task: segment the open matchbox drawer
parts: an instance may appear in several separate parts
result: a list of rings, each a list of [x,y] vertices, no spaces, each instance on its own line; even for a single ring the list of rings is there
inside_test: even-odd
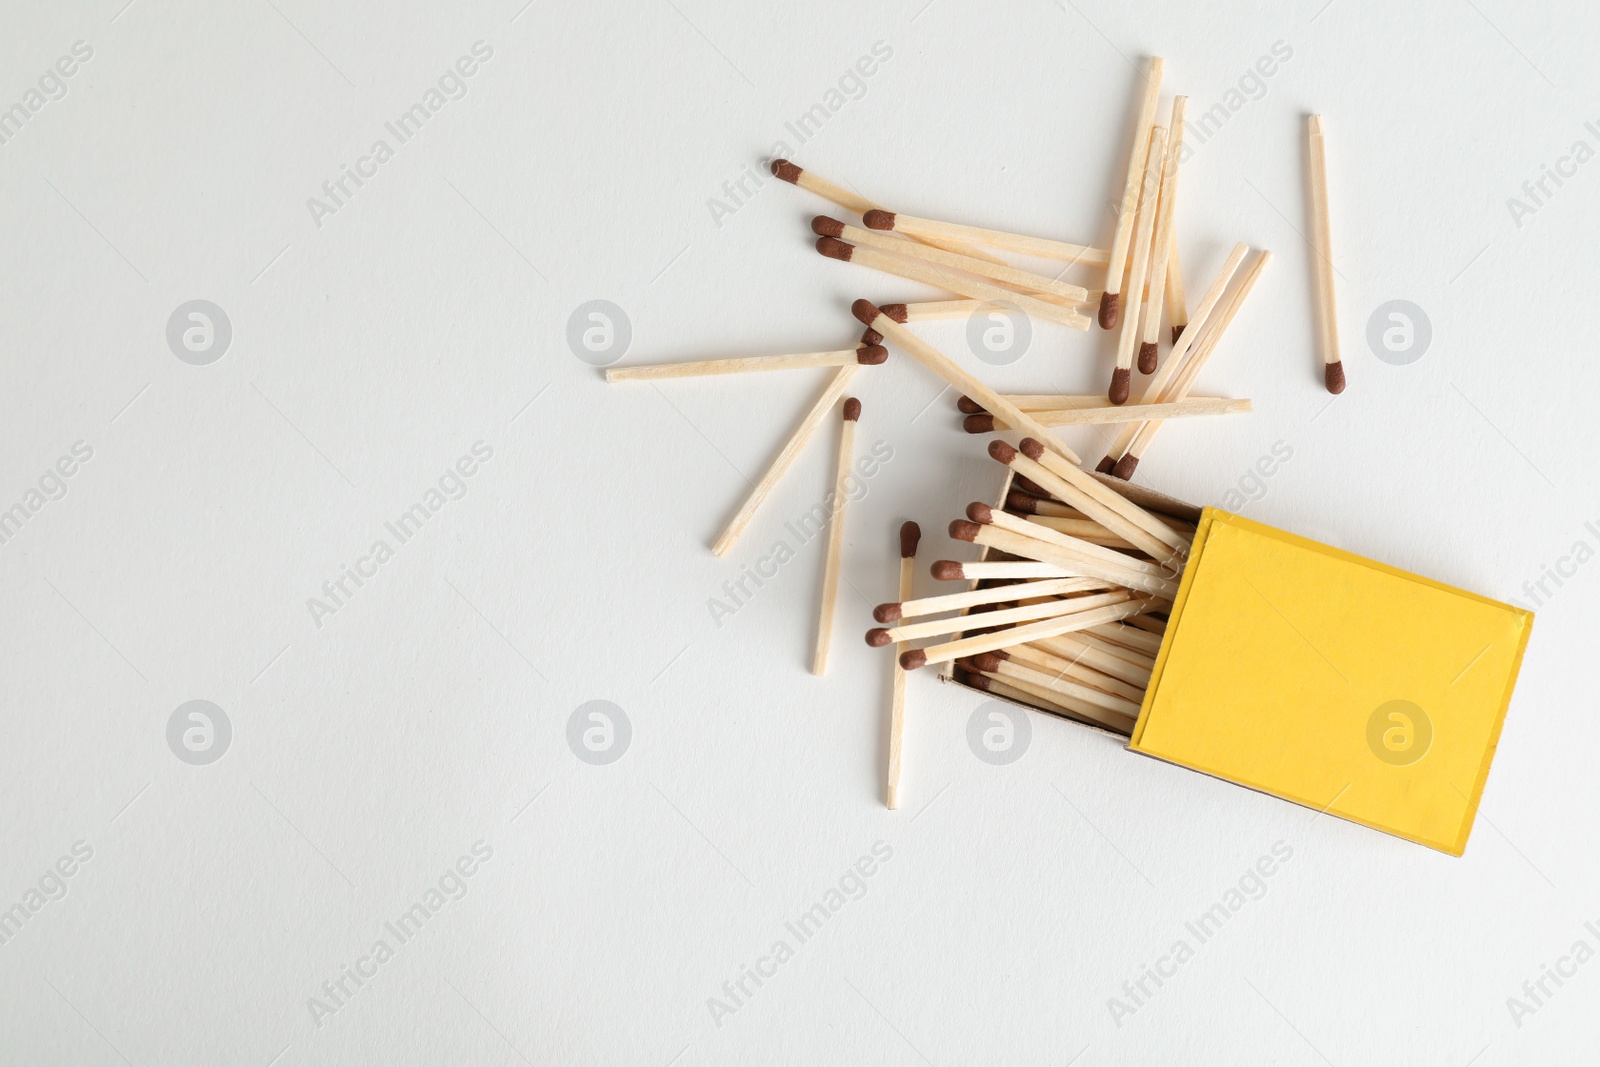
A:
[[[1213,508],[1198,508],[1129,483],[1096,475],[1125,497],[1158,514],[1197,524],[1195,539],[1127,749],[1175,764],[1459,856],[1468,840],[1531,628],[1531,613]],[[986,692],[984,696],[1044,711],[1037,705]],[[1013,478],[1008,470],[996,508],[1003,506]],[[1114,736],[1125,736],[1077,718],[1071,720]],[[964,685],[946,664],[940,677]],[[981,558],[1006,558],[985,549]]]

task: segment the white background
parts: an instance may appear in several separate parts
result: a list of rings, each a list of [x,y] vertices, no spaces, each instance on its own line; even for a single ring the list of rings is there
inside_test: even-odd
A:
[[[1237,240],[1277,254],[1196,392],[1253,398],[1254,414],[1168,425],[1138,479],[1197,503],[1219,503],[1279,441],[1293,452],[1244,513],[1497,598],[1512,598],[1594,532],[1592,305],[1600,164],[1587,165],[1516,225],[1506,204],[1600,119],[1592,9],[1491,0],[1178,5],[1049,2],[735,5],[706,0],[454,4],[74,0],[7,8],[0,31],[0,107],[16,102],[80,39],[94,55],[0,152],[0,509],[19,502],[78,440],[94,455],[0,550],[0,908],[12,907],[80,840],[94,854],[0,951],[0,1062],[21,1064],[668,1063],[1567,1063],[1589,1053],[1600,963],[1587,963],[1519,1026],[1506,1004],[1600,920],[1592,658],[1595,567],[1545,596],[1472,841],[1460,860],[1126,752],[1108,737],[1037,715],[1024,758],[1000,768],[975,759],[965,736],[978,696],[920,675],[911,682],[903,811],[882,806],[888,656],[861,645],[870,605],[895,595],[895,527],[921,520],[925,561],[960,554],[943,529],[969,499],[990,499],[1001,471],[959,427],[952,396],[901,354],[860,377],[861,442],[894,449],[849,518],[837,647],[826,679],[808,673],[821,564],[818,539],[718,627],[707,605],[828,490],[832,421],[725,561],[707,547],[822,385],[826,371],[610,387],[567,347],[567,317],[586,300],[614,300],[632,321],[627,363],[839,348],[856,337],[849,301],[929,298],[932,292],[816,256],[806,221],[828,204],[771,180],[720,219],[707,203],[784,141],[798,162],[901,211],[1105,244],[1146,55],[1168,58],[1166,88],[1208,110],[1281,41],[1293,54],[1185,163],[1177,218],[1192,300]],[[1302,150],[1306,112],[1327,115],[1348,393],[1327,397],[1313,342]],[[990,381],[1016,391],[1099,390],[1115,341],[1041,326],[1026,357],[1000,370],[975,361],[952,322],[918,329]],[[319,227],[306,205],[479,40],[494,50],[466,87]],[[1280,840],[1294,855],[1197,955],[1119,1026],[1108,1004]],[[320,1026],[308,1004],[480,840],[494,853],[449,903]],[[493,458],[320,627],[307,605],[480,440]],[[880,840],[893,857],[735,1013],[715,1021],[708,1005]],[[167,318],[191,298],[219,304],[234,334],[221,360],[194,367],[168,349]],[[1379,362],[1364,337],[1373,309],[1400,298],[1424,309],[1433,342],[1410,366]],[[194,767],[167,746],[168,717],[193,698],[218,704],[234,733],[222,759]],[[633,735],[621,760],[592,767],[567,745],[567,718],[593,698],[623,708]],[[881,40],[893,54],[807,144],[785,130]]]

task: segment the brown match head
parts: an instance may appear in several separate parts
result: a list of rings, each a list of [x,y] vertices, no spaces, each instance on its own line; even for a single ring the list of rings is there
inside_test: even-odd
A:
[[[857,299],[851,306],[851,311],[854,317],[870,327],[880,313],[878,308],[866,299]],[[818,241],[819,247],[822,241]]]
[[[797,183],[802,172],[802,168],[785,159],[779,158],[772,161],[770,165],[771,173],[781,179],[792,184]]]
[[[888,354],[885,348],[877,344],[868,344],[858,349],[856,357],[859,364],[871,366],[880,365],[886,362]]]
[[[968,542],[975,542],[981,528],[978,523],[960,519],[951,521],[948,531],[951,538]]]
[[[1016,474],[1013,478],[1013,486],[1025,492],[1040,498],[1047,499],[1051,498],[1051,493],[1031,480],[1020,474]]]
[[[1325,385],[1328,392],[1335,395],[1342,393],[1346,386],[1346,379],[1341,360],[1331,363],[1325,364]]]
[[[959,562],[947,560],[941,560],[933,563],[930,570],[932,576],[935,580],[944,581],[951,581],[964,580],[964,574],[963,565]]]
[[[990,691],[991,684],[990,679],[959,667],[955,672],[956,679],[962,683],[976,689],[986,692]]]
[[[851,397],[844,400],[843,411],[843,416],[844,420],[854,422],[859,420],[861,412],[861,403],[857,398]]]
[[[1114,369],[1107,395],[1112,404],[1118,405],[1125,404],[1129,398],[1131,387],[1131,369],[1118,367]]]
[[[1014,460],[1017,454],[1017,450],[1006,442],[998,439],[989,443],[987,451],[990,457],[1003,464],[1010,465]]]
[[[995,421],[993,416],[988,414],[974,414],[966,416],[963,422],[963,429],[970,434],[983,434],[995,432]]]
[[[902,560],[912,558],[916,555],[921,535],[920,526],[914,521],[907,521],[900,527],[900,552]]]
[[[958,410],[964,414],[980,414],[985,413],[985,409],[975,401],[964,395],[958,398],[957,404]]]
[[[1109,330],[1115,328],[1120,318],[1120,293],[1103,292],[1098,311],[1098,322],[1103,329]]]
[[[1030,437],[1026,437],[1019,442],[1018,449],[1029,458],[1036,461],[1044,455],[1044,446],[1038,441]]]
[[[909,671],[919,669],[927,664],[927,657],[925,651],[918,649],[911,649],[900,655],[899,662],[902,669]]]
[[[1037,514],[1037,498],[1025,493],[1012,489],[1007,496],[1006,505],[1008,509],[1024,514]]]
[[[873,209],[865,213],[863,220],[867,228],[878,230],[893,230],[895,225],[895,213],[878,209]]]
[[[1139,462],[1138,457],[1128,452],[1117,461],[1112,472],[1113,477],[1126,481],[1130,480]]]
[[[1173,344],[1177,344],[1187,326],[1174,324],[1171,328],[1171,336]]]
[[[841,221],[825,215],[817,215],[811,221],[811,228],[816,235],[837,238],[842,237],[845,224]]]
[[[966,513],[970,521],[980,524],[985,525],[993,524],[993,510],[989,505],[979,502],[970,502],[966,509]]]
[[[1108,454],[1101,459],[1095,468],[1097,473],[1108,475],[1112,474],[1115,466],[1115,460],[1112,456]]]
[[[879,627],[868,630],[865,636],[866,643],[871,647],[881,647],[890,644],[892,640],[887,629]]]
[[[1140,373],[1147,375],[1152,374],[1156,371],[1158,362],[1158,346],[1156,342],[1142,342],[1137,359],[1137,366]]]
[[[887,625],[898,621],[903,618],[903,610],[900,602],[891,602],[877,605],[873,611],[873,616],[876,621]]]
[[[1003,660],[1002,656],[994,652],[987,652],[970,657],[970,661],[975,670],[989,673],[997,673]]]
[[[854,246],[831,237],[820,237],[816,243],[816,248],[822,255],[840,260],[848,263],[853,255]]]
[[[872,346],[881,345],[883,341],[883,336],[877,331],[870,328],[865,329],[861,337],[861,344],[868,346]]]
[[[897,323],[904,324],[908,321],[909,313],[907,304],[902,303],[880,305],[879,310]]]

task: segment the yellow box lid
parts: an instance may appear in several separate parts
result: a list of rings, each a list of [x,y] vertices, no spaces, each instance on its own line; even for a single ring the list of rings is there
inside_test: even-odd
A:
[[[1532,624],[1532,613],[1384,565],[1214,508],[1205,508],[1129,748],[1457,855],[1465,849]]]

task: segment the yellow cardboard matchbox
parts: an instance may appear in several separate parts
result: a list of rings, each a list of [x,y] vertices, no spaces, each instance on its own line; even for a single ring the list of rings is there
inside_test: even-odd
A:
[[[1458,856],[1466,846],[1532,626],[1532,613],[1210,507],[1197,510],[1150,491],[1105,479],[1138,504],[1197,522],[1194,541],[1128,748]]]
[[[1531,613],[1213,508],[1204,509],[1129,749],[1182,765],[1459,856],[1466,846],[1530,632]]]

